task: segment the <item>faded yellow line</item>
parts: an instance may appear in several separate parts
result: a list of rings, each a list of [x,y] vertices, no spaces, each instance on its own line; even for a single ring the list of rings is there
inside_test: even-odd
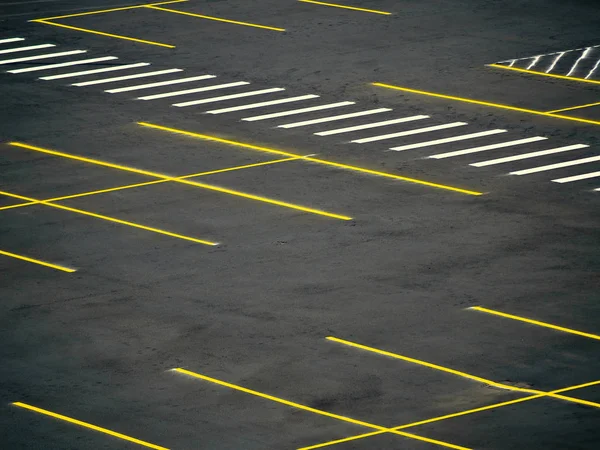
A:
[[[553,74],[525,69],[518,68],[500,65],[498,64],[489,64],[488,66],[490,67],[529,74],[547,77],[553,78],[587,83],[600,85],[600,81],[586,79],[584,78],[573,77]]]
[[[350,6],[324,2],[312,0],[297,0],[301,2],[309,3],[326,6],[339,8],[359,11],[378,14],[385,15],[390,15],[393,13],[377,10],[367,9],[363,8],[355,7]]]
[[[595,125],[600,125],[600,121],[597,121],[574,117],[556,114],[506,105],[483,101],[475,100],[454,96],[407,88],[399,86],[376,82],[371,85],[389,89],[417,94],[422,95],[467,103],[503,109],[513,111],[542,116],[577,122]]]
[[[2,255],[25,261],[39,265],[70,273],[76,272],[76,270],[71,268],[66,267],[50,263],[36,259],[13,253],[1,250],[0,251],[0,255]]]
[[[475,196],[483,195],[484,193],[431,182],[402,176],[341,163],[333,161],[310,157],[306,157],[285,151],[220,138],[213,136],[172,128],[145,122],[138,122],[139,125],[146,127],[164,131],[212,141],[267,153],[293,157],[302,157],[305,161],[351,171],[417,184],[460,193]]]
[[[321,410],[277,397],[246,388],[241,386],[226,382],[181,368],[175,368],[173,371],[206,381],[255,396],[302,410],[341,421],[374,429],[383,432],[387,432],[413,439],[430,443],[449,448],[460,450],[470,450],[464,447],[437,440],[427,438],[410,433],[403,432],[391,429],[355,419]]]
[[[597,106],[600,105],[600,101],[595,103],[586,104],[582,105],[579,105],[571,107],[559,109],[558,110],[548,111],[548,113],[553,114],[559,112],[561,112],[584,108]]]
[[[548,328],[567,333],[581,336],[586,337],[591,339],[600,340],[600,335],[597,335],[576,330],[555,325],[523,317],[505,313],[498,311],[482,307],[477,306],[468,308],[469,309],[478,311],[506,318],[531,324],[543,327]]]
[[[282,32],[286,31],[285,29],[257,24],[226,19],[210,16],[203,15],[187,12],[154,6],[149,5],[145,8],[152,9],[172,13],[184,15],[198,18],[227,23],[257,28],[265,29],[269,30]]]
[[[32,411],[70,423],[115,437],[124,440],[138,444],[145,447],[157,450],[169,450],[168,448],[157,445],[135,438],[101,427],[50,411],[20,402],[14,402],[12,405]]]
[[[146,4],[141,4],[124,7],[92,11],[80,13],[58,16],[35,19],[32,21],[39,20],[52,20],[83,16],[99,14],[133,9],[146,7],[148,6],[168,4],[185,2],[189,0],[171,0],[162,2]]]

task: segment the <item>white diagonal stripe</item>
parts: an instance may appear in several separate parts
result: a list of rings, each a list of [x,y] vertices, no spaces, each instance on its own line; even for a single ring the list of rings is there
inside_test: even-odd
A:
[[[22,47],[13,48],[0,50],[0,54],[16,53],[18,52],[27,51],[46,48],[55,47],[55,45],[53,44],[40,44],[42,45],[38,45]]]
[[[17,42],[25,40],[24,38],[8,38],[6,39],[0,39],[0,44],[6,43]]]
[[[109,78],[103,79],[99,79],[83,82],[75,83],[71,86],[79,86],[77,87],[108,83],[132,79],[149,77],[172,73],[177,72],[183,71],[183,69],[167,69],[158,71],[135,74],[118,77]]]
[[[593,190],[595,191],[600,191],[600,188],[596,188],[596,189]]]
[[[552,170],[560,168],[589,163],[590,162],[600,161],[600,156],[591,157],[559,163],[536,167],[512,172],[508,173],[511,175],[523,175],[545,171]]]
[[[113,93],[128,92],[130,91],[146,89],[163,86],[190,82],[202,80],[216,78],[216,76],[212,75],[204,75],[198,76],[177,79],[165,81],[146,84],[130,86],[106,90],[104,91],[108,93]]]
[[[100,62],[118,59],[119,58],[112,56],[107,57],[102,57],[83,60],[72,61],[64,63],[60,63],[52,64],[41,66],[36,66],[20,69],[10,70],[6,72],[11,73],[15,74],[45,70],[63,67],[78,65],[91,64],[91,63]]]
[[[173,106],[179,107],[183,107],[215,102],[238,98],[246,97],[276,92],[284,91],[284,88],[268,88],[270,89],[265,89],[229,95],[191,101],[181,103],[173,104]]]
[[[394,124],[426,119],[430,117],[426,115],[418,115],[384,121],[342,128],[329,130],[315,133],[313,134],[320,136],[325,136],[338,134],[360,130],[373,128],[385,126]]]
[[[41,80],[52,80],[59,79],[68,78],[87,75],[92,74],[108,72],[140,67],[149,66],[151,63],[135,63],[133,64],[122,65],[104,68],[94,69],[83,71],[67,73],[55,75],[50,76],[40,77]]]
[[[207,91],[223,89],[250,84],[251,83],[243,81],[241,82],[235,82],[217,85],[213,85],[197,88],[179,91],[169,92],[146,96],[137,98],[140,100],[151,100],[176,96]]]
[[[600,177],[600,171],[595,171],[597,172],[592,172],[584,174],[557,179],[551,180],[551,181],[559,183],[564,183],[586,179]],[[600,189],[594,189],[596,190],[600,190]]]
[[[354,140],[349,142],[356,143],[364,143],[371,142],[388,139],[405,136],[429,132],[439,130],[451,128],[468,125],[468,123],[462,122],[456,122],[452,123],[422,128],[410,130],[389,134],[376,136]]]
[[[306,95],[288,98],[264,102],[243,105],[235,107],[226,108],[208,111],[205,112],[211,114],[219,114],[238,111],[242,110],[251,109],[273,105],[293,102],[316,98],[320,97],[319,95],[311,94]]]
[[[73,50],[75,51],[70,51],[55,53],[26,57],[0,61],[0,65],[7,64],[22,62],[30,61],[35,60],[52,58],[56,57],[73,55],[77,54],[86,53],[88,50]]]
[[[246,121],[256,121],[292,115],[300,114],[308,112],[316,111],[334,108],[355,104],[355,102],[346,101],[340,102],[312,107],[286,111],[258,116],[251,117],[240,119]]]
[[[504,142],[496,144],[489,145],[461,150],[439,154],[430,156],[429,158],[439,159],[457,156],[474,153],[501,148],[502,148],[529,143],[549,139],[545,137],[536,136],[538,137],[534,137]]]
[[[581,144],[577,144],[573,145],[567,146],[557,148],[533,152],[490,160],[474,163],[468,164],[475,167],[481,167],[526,159],[541,156],[564,152],[589,147],[589,145]]]
[[[345,114],[333,116],[299,122],[291,123],[277,126],[280,128],[292,128],[333,121],[342,120],[348,118],[358,117],[385,112],[392,111],[392,108],[379,108],[376,109]]]
[[[507,130],[501,129],[495,129],[487,131],[468,134],[446,138],[412,144],[390,148],[390,150],[397,151],[401,151],[413,149],[438,145],[453,142],[471,139],[507,132]]]

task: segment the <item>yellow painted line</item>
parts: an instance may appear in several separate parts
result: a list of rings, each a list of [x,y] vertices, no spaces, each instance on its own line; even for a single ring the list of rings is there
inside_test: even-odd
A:
[[[160,446],[138,439],[116,432],[85,422],[66,416],[33,406],[20,402],[14,402],[12,405],[32,411],[48,416],[67,422],[112,436],[124,440],[138,444],[145,447],[157,450],[169,450],[168,448]]]
[[[119,170],[162,179],[231,195],[296,210],[313,214],[341,220],[352,220],[351,217],[306,207],[265,197],[203,183],[186,180],[157,173],[102,161],[73,155],[66,153],[34,146],[17,142],[10,142],[9,145],[23,148],[43,153],[66,158]],[[293,157],[303,158],[300,154]]]
[[[532,324],[539,326],[556,330],[563,332],[577,335],[589,338],[591,339],[600,340],[600,335],[597,335],[576,330],[555,325],[531,319],[523,317],[505,313],[498,311],[482,307],[475,307],[467,308],[474,310],[514,320]]]
[[[151,227],[103,215],[98,214],[88,211],[69,207],[43,200],[38,200],[30,197],[14,194],[4,191],[0,191],[0,195],[4,195],[10,197],[41,204],[47,206],[72,212],[91,217],[140,229],[185,240],[212,246],[219,245],[218,243],[199,239],[179,234],[174,233]]]
[[[285,29],[257,24],[253,23],[244,22],[221,18],[211,16],[203,15],[187,12],[149,5],[145,8],[152,9],[178,14],[199,18],[215,21],[245,26],[264,29],[282,32],[286,31]]]
[[[24,256],[1,250],[0,251],[0,255],[2,255],[29,262],[43,266],[51,268],[70,273],[76,272],[76,270],[74,269],[50,263],[32,258]]]
[[[353,10],[365,12],[378,14],[385,15],[390,15],[393,13],[377,10],[367,9],[363,8],[355,7],[350,6],[324,2],[312,0],[299,0],[300,2],[309,3],[326,6]]]
[[[59,197],[47,199],[45,201],[53,202],[94,195],[129,189],[170,182],[172,180],[162,179],[153,181],[120,186],[106,189],[91,191]],[[184,179],[210,175],[215,174],[239,170],[285,162],[298,160],[303,158],[287,158],[282,159],[227,168],[203,172],[196,173],[175,178],[179,179]],[[0,211],[39,204],[39,201],[35,201],[0,207]]]
[[[524,402],[548,396],[548,395],[555,394],[597,385],[600,385],[600,380],[560,389],[543,394],[538,394],[513,400],[498,403],[486,406],[450,414],[410,423],[392,428],[392,429],[397,430],[405,429],[463,416],[489,410]],[[316,449],[365,438],[386,433],[385,431],[377,431],[325,442],[305,447],[300,448],[297,450],[311,450]]]
[[[571,111],[569,110],[581,109],[589,107],[592,107],[600,105],[600,101],[595,103],[586,104],[582,105],[579,105],[571,107],[559,109],[558,110],[548,111],[548,113],[553,114],[558,112]]]
[[[294,402],[270,395],[246,388],[241,386],[226,382],[194,372],[181,368],[175,368],[173,371],[210,382],[215,384],[252,395],[275,402],[316,414],[339,420],[345,422],[399,435],[402,436],[450,448],[461,450],[471,450],[464,447],[441,441],[431,439],[409,433],[402,432],[386,428],[381,426],[344,416],[324,411]]]
[[[491,67],[518,72],[547,77],[553,78],[573,81],[577,82],[581,82],[600,85],[600,81],[593,80],[582,78],[566,76],[553,74],[525,69],[518,68],[500,65],[498,64],[490,64],[487,66]]]
[[[41,18],[32,20],[32,21],[47,20],[52,20],[83,16],[90,15],[100,14],[118,11],[128,10],[132,9],[141,8],[154,5],[161,5],[166,4],[179,3],[189,1],[187,0],[171,0],[162,2],[146,4],[140,4],[131,6],[100,10],[96,10],[87,12],[78,13],[66,15],[50,17]]]
[[[483,101],[469,99],[460,97],[441,94],[425,91],[407,88],[399,86],[376,82],[371,85],[390,89],[412,93],[456,101],[503,109],[513,111],[542,116],[566,120],[595,125],[600,125],[600,121],[597,121],[574,117],[556,114],[506,105]]]
[[[213,136],[182,130],[144,122],[138,122],[139,125],[146,127],[164,131],[212,141],[267,153],[285,156],[302,158],[303,160],[314,163],[338,168],[370,175],[392,179],[456,192],[464,194],[478,196],[484,194],[480,192],[460,188],[426,181],[374,170],[327,160],[310,157],[306,157],[285,151],[220,138]]]
[[[146,44],[164,47],[169,48],[175,48],[175,46],[168,44],[161,43],[153,41],[144,40],[121,35],[112,34],[89,29],[62,24],[57,23],[46,20],[34,20],[31,22],[35,22],[78,31],[85,32],[98,35],[120,39]]]

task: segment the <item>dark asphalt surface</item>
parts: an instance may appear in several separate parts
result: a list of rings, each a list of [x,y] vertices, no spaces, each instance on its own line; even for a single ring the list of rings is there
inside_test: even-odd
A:
[[[162,80],[213,73],[216,84],[248,80],[252,89],[287,88],[283,96],[321,95],[314,104],[356,100],[353,107],[254,122],[240,118],[302,107],[297,103],[211,116],[203,111],[268,100],[262,97],[183,108],[170,106],[177,101],[243,92],[249,87],[150,101],[133,100],[139,92],[108,94],[103,89],[153,82],[148,78],[78,88],[68,84],[120,73],[47,81],[36,78],[73,69],[11,74],[7,70],[58,62],[52,59],[0,66],[0,190],[40,200],[147,181],[153,178],[10,146],[14,141],[158,173],[177,176],[273,160],[283,157],[139,126],[142,121],[349,164],[485,193],[475,196],[298,161],[198,177],[192,180],[353,217],[347,222],[172,182],[67,200],[59,204],[221,244],[211,247],[42,205],[0,210],[0,250],[78,269],[69,274],[0,255],[0,449],[136,449],[142,446],[13,406],[20,401],[170,449],[289,450],[372,431],[366,427],[347,423],[170,371],[178,367],[321,410],[388,428],[518,398],[525,395],[324,339],[333,336],[515,386],[550,391],[600,379],[599,341],[466,309],[479,306],[600,335],[599,242],[599,178],[558,185],[549,180],[600,169],[600,162],[527,176],[506,176],[506,172],[598,154],[599,126],[383,89],[369,83],[378,82],[543,111],[600,101],[598,85],[500,71],[484,66],[497,61],[598,44],[599,7],[596,1],[358,0],[344,4],[393,12],[387,16],[285,0],[197,0],[165,7],[287,29],[285,33],[142,9],[64,19],[60,23],[176,45],[171,49],[28,22],[33,19],[131,5],[128,1],[46,1],[0,2],[0,39],[27,38],[17,45],[57,44],[51,51],[87,50],[83,57],[119,56],[119,60],[93,66],[152,62],[146,70],[185,69]],[[543,398],[407,429],[411,433],[477,450],[595,450],[600,446],[599,407]],[[391,153],[388,147],[435,139],[417,135],[401,140],[353,144],[344,136],[314,136],[312,132],[419,114],[431,115],[430,122],[362,131],[361,137],[452,122],[469,122],[465,129],[442,131],[436,138],[500,128],[508,130],[506,140],[545,135],[550,140],[517,150],[502,149],[480,155],[434,160],[425,156],[491,143],[457,142],[433,148]],[[427,450],[445,447],[389,434],[323,448]],[[558,154],[505,166],[470,167],[471,162],[580,143],[591,145],[573,155]],[[381,107],[394,109],[390,116],[359,118],[312,127],[276,128],[280,124]],[[564,393],[591,402],[600,402],[600,386]],[[564,114],[600,121],[600,106]],[[192,83],[138,91],[144,95],[202,85]],[[0,207],[22,202],[0,195]],[[0,54],[1,60],[25,54]]]

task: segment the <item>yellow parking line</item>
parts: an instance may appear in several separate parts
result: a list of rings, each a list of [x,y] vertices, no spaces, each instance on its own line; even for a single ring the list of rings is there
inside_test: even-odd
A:
[[[586,104],[582,105],[579,105],[571,107],[559,109],[558,110],[548,111],[548,113],[553,114],[558,112],[571,111],[569,110],[581,109],[589,107],[592,107],[600,105],[600,101],[595,103]]]
[[[210,377],[181,368],[177,368],[172,370],[195,378],[200,379],[235,390],[299,409],[305,411],[339,420],[345,422],[399,435],[410,438],[442,446],[447,448],[451,448],[459,450],[469,450],[467,448],[441,441],[431,439],[409,433],[397,431],[373,424],[348,417],[328,412],[287,400],[246,388],[241,386],[226,382]]]
[[[460,97],[441,94],[425,91],[407,88],[399,86],[376,82],[371,85],[390,89],[422,95],[440,98],[467,103],[497,108],[513,111],[565,120],[589,124],[596,125],[600,125],[600,121],[597,121],[574,117],[556,114],[506,105],[483,101],[469,99]]]
[[[32,411],[48,416],[67,422],[100,432],[124,440],[138,444],[145,447],[157,450],[169,450],[168,448],[160,446],[138,439],[116,432],[85,422],[66,416],[20,402],[14,402],[12,405]]]
[[[203,15],[187,12],[154,6],[150,5],[147,5],[146,8],[151,9],[178,14],[199,18],[221,22],[251,27],[265,29],[269,30],[282,32],[286,31],[285,29],[251,23],[238,21],[210,16]]]
[[[88,211],[69,207],[47,201],[10,193],[5,191],[0,191],[0,195],[2,195],[27,201],[39,203],[47,206],[72,212],[96,218],[103,220],[153,232],[185,240],[212,246],[220,245],[217,243],[199,239],[166,231],[111,217],[98,214]]]
[[[513,67],[505,66],[497,64],[488,64],[489,67],[497,68],[511,71],[520,72],[534,75],[543,76],[552,78],[568,80],[577,82],[581,82],[600,85],[600,81],[593,80],[582,78],[566,76],[553,74],[549,73],[541,72]]]
[[[528,323],[543,327],[581,336],[586,337],[591,339],[600,340],[600,335],[597,335],[555,325],[523,317],[505,313],[482,307],[475,307],[467,308],[474,310],[514,320]]]
[[[313,214],[341,220],[352,220],[351,217],[306,207],[265,197],[203,183],[180,179],[173,177],[149,171],[129,167],[74,155],[21,143],[15,142],[10,142],[9,145],[23,148],[43,153],[107,167],[119,170],[162,179],[231,195],[270,204]],[[295,157],[304,158],[300,155],[293,155]]]
[[[1,250],[0,251],[0,255],[2,255],[29,262],[43,266],[51,268],[70,273],[76,272],[76,270],[74,269],[50,263],[32,258],[24,256]]]
[[[393,13],[377,10],[367,9],[363,8],[355,7],[350,6],[324,2],[312,0],[297,0],[301,2],[308,3],[326,6],[353,10],[365,12],[378,14],[385,15],[390,15]]]
[[[484,194],[480,192],[460,188],[397,175],[393,174],[327,160],[299,155],[285,151],[224,139],[213,136],[182,130],[144,122],[137,122],[142,126],[159,130],[217,142],[267,153],[293,157],[302,157],[303,160],[314,163],[338,168],[370,175],[403,181],[456,192],[464,194],[478,196]]]
[[[34,20],[52,20],[91,15],[107,13],[111,12],[127,10],[146,7],[148,6],[168,4],[185,2],[189,0],[171,0],[162,2],[146,4],[140,4],[131,6],[100,10],[96,10],[87,12],[58,16],[41,18]]]

